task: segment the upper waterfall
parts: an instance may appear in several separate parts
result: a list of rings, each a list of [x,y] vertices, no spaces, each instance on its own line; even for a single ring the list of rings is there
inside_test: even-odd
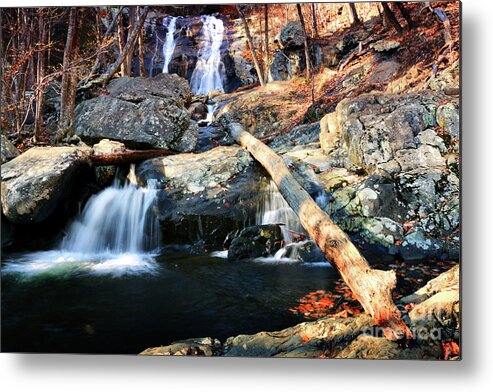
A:
[[[176,17],[170,17],[166,20],[165,18],[163,21],[163,26],[167,21],[167,31],[162,51],[163,51],[163,59],[164,59],[162,71],[164,73],[169,73],[169,64],[173,56],[174,50],[175,50],[176,42],[174,35],[176,28]]]
[[[206,15],[208,16],[202,16],[203,25],[202,30],[203,37],[200,43],[197,63],[192,75],[190,84],[192,92],[196,94],[206,94],[214,90],[224,91],[223,83],[224,69],[224,65],[221,60],[221,54],[220,50],[223,41],[224,25],[222,20],[215,17]]]

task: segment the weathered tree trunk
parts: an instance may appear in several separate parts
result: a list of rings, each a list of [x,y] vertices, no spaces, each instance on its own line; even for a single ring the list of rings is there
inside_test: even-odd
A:
[[[392,297],[392,292],[396,284],[396,274],[392,271],[373,270],[348,237],[313,200],[309,194],[304,190],[291,174],[283,159],[276,154],[272,150],[249,133],[245,132],[242,126],[237,123],[232,123],[229,128],[232,136],[240,145],[244,146],[269,173],[287,202],[299,217],[301,223],[329,261],[335,266],[341,275],[365,310],[383,330],[386,337],[391,340],[397,340],[413,337],[404,321],[400,318],[401,314],[394,303]]]
[[[347,3],[349,11],[349,15],[351,26],[355,26],[360,24],[361,22],[358,16],[355,4],[350,2],[351,3]]]
[[[69,110],[69,93],[70,81],[72,77],[70,74],[70,68],[72,57],[73,42],[74,42],[77,19],[77,7],[71,7],[69,17],[69,21],[67,35],[63,58],[63,68],[61,88],[60,111],[57,134],[56,140],[59,140],[64,137],[70,125],[70,119],[68,114]]]
[[[119,57],[121,57],[122,56],[125,45],[125,35],[123,21],[123,14],[119,12],[118,17],[118,37]],[[126,74],[126,62],[124,61],[126,56],[124,56],[123,60],[120,65],[119,67],[121,72],[121,76],[125,76]]]
[[[393,2],[394,6],[398,9],[401,14],[406,21],[408,26],[408,28],[410,28],[414,27],[414,23],[411,17],[409,12],[405,7],[404,5],[399,2]]]
[[[47,36],[45,18],[43,9],[39,9],[39,14],[39,42],[40,46],[38,50],[37,59],[36,101],[35,120],[35,129],[34,140],[37,141],[40,137],[43,125],[43,103],[44,91],[43,81],[45,73],[45,47]]]
[[[125,65],[125,76],[132,76],[132,63],[135,44],[140,36],[140,30],[136,40],[134,40],[127,52],[125,60],[124,59]],[[136,13],[135,6],[129,6],[129,22],[127,40],[128,41],[130,35],[134,28],[137,16]]]
[[[313,26],[314,34],[315,38],[319,38],[319,35],[317,23],[316,8],[315,3],[311,3],[312,18],[313,22]]]
[[[131,163],[135,163],[143,161],[149,159],[157,157],[175,155],[176,153],[172,151],[162,150],[128,150],[121,152],[96,155],[91,155],[89,159],[90,159],[94,166],[121,165]]]
[[[265,55],[265,77],[267,80],[267,76],[269,67],[269,36],[268,31],[269,27],[268,18],[268,3],[264,4],[264,35]]]
[[[403,34],[402,33],[402,28],[399,23],[394,14],[386,2],[381,2],[382,5],[384,13],[384,17],[394,28],[399,35]]]
[[[308,39],[305,26],[304,19],[302,12],[301,5],[298,3],[296,4],[299,18],[301,24],[303,37],[304,41],[304,45],[306,64],[306,76],[308,79],[311,78],[312,74],[312,68],[309,49]]]
[[[144,41],[143,34],[143,30],[141,29],[138,36],[138,48],[139,70],[139,74],[142,78],[146,76],[144,59],[145,49],[143,39]],[[140,21],[140,8],[142,7],[138,7],[137,10],[137,19],[138,17],[137,23],[141,22]]]
[[[126,55],[130,48],[135,42],[138,36],[144,25],[147,15],[149,11],[149,6],[145,6],[142,13],[139,17],[139,21],[134,27],[129,37],[123,50],[119,55],[117,59],[108,69],[108,70],[97,78],[89,81],[82,86],[80,86],[80,89],[88,89],[94,86],[99,84],[106,85],[108,82],[118,70],[125,59]]]
[[[253,42],[248,25],[247,21],[242,10],[240,5],[238,3],[236,6],[237,9],[243,24],[245,32],[250,48],[257,73],[259,81],[262,87],[263,85],[264,87],[265,83],[264,78],[260,66],[258,58]]]

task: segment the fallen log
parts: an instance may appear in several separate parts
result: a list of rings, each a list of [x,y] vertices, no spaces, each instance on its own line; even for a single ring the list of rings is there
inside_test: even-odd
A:
[[[348,237],[314,201],[295,179],[290,172],[283,159],[275,153],[267,146],[245,130],[240,123],[230,123],[229,128],[231,135],[237,143],[245,147],[253,156],[268,172],[277,186],[280,192],[298,216],[302,225],[332,265],[336,267],[342,277],[364,309],[382,330],[386,338],[392,340],[411,339],[412,334],[408,327],[401,318],[401,314],[394,303],[392,297],[392,293],[396,285],[396,276],[394,271],[373,270]]]
[[[131,163],[135,163],[143,161],[152,158],[164,156],[174,155],[177,153],[172,151],[166,150],[127,150],[125,151],[112,153],[98,154],[92,154],[89,158],[93,165],[98,166],[117,165],[121,165]]]

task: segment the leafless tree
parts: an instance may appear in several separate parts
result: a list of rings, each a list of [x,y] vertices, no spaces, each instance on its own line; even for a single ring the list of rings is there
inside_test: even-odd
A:
[[[236,7],[242,21],[247,39],[249,44],[257,74],[261,86],[264,86],[265,84],[264,78],[260,66],[258,58],[249,29],[248,24],[242,9],[238,3]]]

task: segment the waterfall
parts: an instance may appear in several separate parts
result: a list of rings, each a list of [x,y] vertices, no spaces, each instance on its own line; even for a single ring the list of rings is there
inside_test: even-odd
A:
[[[269,224],[281,224],[281,229],[285,243],[291,243],[297,235],[305,233],[302,227],[298,217],[282,196],[274,182],[270,180],[269,184],[260,204],[257,209],[256,220],[256,225]]]
[[[162,71],[164,74],[169,72],[168,68],[174,52],[176,44],[176,39],[175,41],[174,35],[176,28],[176,17],[169,17],[167,21],[167,31],[164,44],[163,45],[163,59],[164,59]],[[167,20],[163,20],[163,24],[164,26]]]
[[[136,185],[134,164],[131,166],[127,181],[122,186],[116,179],[113,185],[91,197],[78,219],[71,224],[58,249],[50,251],[43,251],[26,254],[6,263],[5,272],[19,272],[29,275],[41,273],[62,274],[80,271],[88,271],[93,273],[118,275],[142,273],[152,273],[158,268],[151,252],[156,250],[159,244],[158,218],[152,213],[152,206],[157,194],[155,183],[151,182],[144,188]]]
[[[220,51],[223,40],[224,26],[222,20],[212,16],[202,16],[203,25],[202,30],[203,37],[200,43],[197,63],[192,75],[190,84],[193,94],[206,94],[214,90],[224,91],[223,85],[224,65],[221,60],[221,53]]]
[[[273,258],[276,260],[298,260],[299,250],[313,240],[306,237],[306,232],[302,226],[298,216],[289,205],[279,191],[274,181],[271,180],[261,202],[257,209],[256,220],[256,225],[267,224],[280,224],[284,245],[281,249],[277,251]],[[327,197],[322,189],[316,197],[317,204],[327,202]]]
[[[121,254],[128,253],[141,253],[155,249],[158,245],[159,240],[157,228],[157,219],[150,210],[156,195],[156,191],[152,185],[147,188],[141,188],[136,186],[134,167],[132,164],[127,182],[122,186],[115,182],[115,183],[90,199],[84,209],[79,219],[71,225],[67,235],[62,242],[61,249],[69,252],[94,254],[109,253]]]

